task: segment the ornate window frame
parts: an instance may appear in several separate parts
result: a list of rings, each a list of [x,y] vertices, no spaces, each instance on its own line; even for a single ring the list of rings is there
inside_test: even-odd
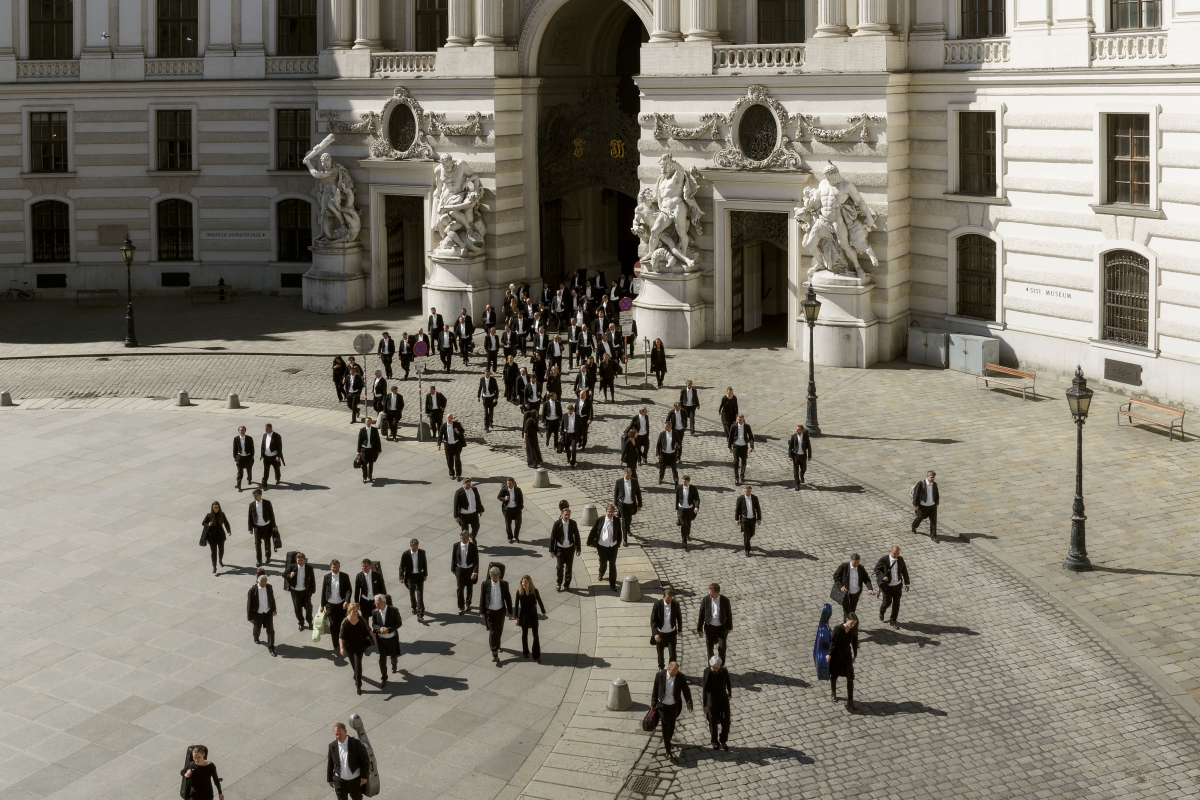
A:
[[[380,160],[434,160],[435,150],[428,140],[428,136],[469,136],[480,138],[484,136],[484,122],[494,119],[493,113],[471,112],[463,123],[448,123],[445,113],[425,112],[418,101],[403,87],[397,87],[392,97],[387,100],[380,111],[368,111],[360,114],[358,123],[345,123],[339,119],[340,111],[318,111],[318,117],[327,121],[327,128],[332,133],[368,133],[367,145],[370,158]],[[416,133],[412,143],[404,152],[393,148],[387,136],[387,129],[391,114],[399,104],[407,106],[412,113],[416,123]]]

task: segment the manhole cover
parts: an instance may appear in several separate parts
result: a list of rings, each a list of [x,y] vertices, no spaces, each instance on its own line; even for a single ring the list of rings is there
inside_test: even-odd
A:
[[[302,371],[300,368],[290,368],[282,370],[284,373],[291,374],[296,374]]]
[[[653,793],[657,790],[659,783],[659,777],[652,775],[639,775],[631,778],[627,786],[631,792],[644,795],[648,795]]]

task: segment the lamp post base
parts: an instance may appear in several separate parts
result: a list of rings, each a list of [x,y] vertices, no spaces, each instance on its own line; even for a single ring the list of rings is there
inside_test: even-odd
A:
[[[134,316],[131,302],[127,309],[127,334],[123,344],[128,348],[134,348],[139,347],[135,332],[134,323]]]
[[[1063,568],[1075,572],[1084,572],[1092,570],[1092,566],[1087,556],[1082,556],[1075,554],[1070,554],[1064,559]]]

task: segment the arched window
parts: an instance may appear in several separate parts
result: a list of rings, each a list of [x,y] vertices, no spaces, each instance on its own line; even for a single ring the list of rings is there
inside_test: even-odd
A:
[[[33,204],[31,208],[32,246],[32,262],[67,262],[71,260],[70,208],[66,202],[45,200]]]
[[[956,238],[957,260],[957,316],[994,321],[996,316],[996,244],[991,238],[977,234],[967,234]]]
[[[804,9],[804,0],[758,0],[758,43],[766,44],[781,43],[801,43],[805,41]]]
[[[417,0],[415,12],[415,50],[420,51],[435,51],[446,44],[448,33],[448,0]]]
[[[1104,282],[1102,339],[1144,347],[1148,346],[1149,301],[1149,261],[1135,252],[1119,250],[1104,254],[1103,278]]]
[[[277,0],[277,55],[289,56],[317,55],[317,0]]]
[[[29,58],[36,60],[56,60],[71,59],[73,55],[73,0],[31,0],[28,11],[29,15]]]
[[[308,262],[312,260],[312,254],[309,248],[312,242],[311,207],[309,202],[298,199],[286,199],[276,204],[277,222],[276,226],[277,244],[277,260],[283,262]]]
[[[158,261],[193,261],[193,227],[192,204],[186,200],[168,199],[157,204]]]

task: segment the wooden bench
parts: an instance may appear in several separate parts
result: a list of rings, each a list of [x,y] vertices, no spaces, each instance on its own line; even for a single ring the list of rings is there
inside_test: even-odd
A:
[[[1185,441],[1183,425],[1185,411],[1183,410],[1141,399],[1132,398],[1117,411],[1118,426],[1122,417],[1127,419],[1132,423],[1139,422],[1169,428],[1169,441],[1173,439],[1174,433],[1177,429],[1181,436],[1181,441]]]
[[[1031,392],[1036,399],[1035,381],[1036,373],[1001,366],[989,363],[977,377],[977,385],[981,380],[986,388],[990,388],[990,384],[994,383],[1005,388],[1021,391],[1023,400],[1026,399],[1026,391]],[[1002,377],[997,377],[988,373],[997,373]]]
[[[232,301],[233,291],[233,287],[229,285],[216,285],[212,286],[193,286],[189,287],[188,294],[191,302],[195,302],[198,299],[210,299],[218,302],[228,300]]]
[[[119,304],[120,298],[120,292],[116,289],[86,289],[75,291],[75,299],[77,308],[81,301],[106,301],[111,300]]]

